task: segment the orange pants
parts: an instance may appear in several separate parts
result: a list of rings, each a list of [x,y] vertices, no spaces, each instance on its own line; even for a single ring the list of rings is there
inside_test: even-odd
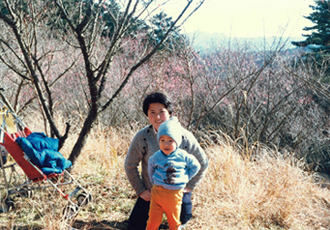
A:
[[[158,230],[159,227],[162,221],[163,213],[165,212],[169,226],[169,230],[176,230],[181,225],[180,218],[181,208],[183,193],[183,189],[177,190],[172,190],[164,189],[163,187],[153,185],[151,192],[151,198],[149,214],[149,218],[147,224],[146,230]]]

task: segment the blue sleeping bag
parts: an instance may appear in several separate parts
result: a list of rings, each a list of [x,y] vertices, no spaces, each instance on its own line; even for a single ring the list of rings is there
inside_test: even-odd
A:
[[[43,133],[33,132],[27,138],[21,137],[17,137],[16,141],[23,151],[31,160],[35,164],[47,175],[51,173],[61,173],[63,170],[72,166],[72,162],[64,158],[62,154],[58,150],[58,146],[59,140],[57,139],[48,137]]]

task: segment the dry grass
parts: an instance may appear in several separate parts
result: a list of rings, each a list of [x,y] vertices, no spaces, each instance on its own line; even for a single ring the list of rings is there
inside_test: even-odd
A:
[[[305,229],[327,229],[330,224],[330,198],[329,190],[314,182],[315,175],[303,172],[303,165],[292,157],[285,157],[279,153],[261,146],[242,150],[232,141],[222,137],[217,138],[217,145],[210,145],[206,150],[209,157],[209,168],[206,176],[194,193],[193,200],[194,206],[193,217],[186,229]],[[112,128],[96,127],[91,133],[87,144],[80,156],[72,173],[93,195],[93,201],[80,211],[74,222],[64,221],[61,217],[62,207],[66,204],[63,200],[51,192],[39,192],[32,198],[16,198],[16,208],[10,212],[0,214],[0,229],[66,229],[68,225],[81,229],[125,229],[127,219],[136,199],[135,195],[126,178],[123,165],[126,151],[136,130],[123,129],[117,130]],[[61,152],[67,157],[77,135],[71,135]],[[32,130],[40,131],[43,127],[31,126]]]
[[[330,218],[330,207],[329,190],[325,189],[313,182],[314,175],[309,175],[301,169],[302,167],[301,163],[290,157],[285,158],[280,154],[265,148],[258,149],[258,158],[252,160],[251,157],[241,157],[239,149],[235,148],[233,143],[226,142],[208,149],[208,153],[210,161],[209,170],[205,179],[195,192],[195,208],[194,213],[198,220],[191,224],[192,229],[308,229],[328,229]],[[201,223],[208,227],[203,227]]]

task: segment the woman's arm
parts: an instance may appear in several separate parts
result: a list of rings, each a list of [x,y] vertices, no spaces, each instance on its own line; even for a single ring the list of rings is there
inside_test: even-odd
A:
[[[153,177],[155,171],[155,167],[154,160],[153,161],[154,157],[153,156],[149,158],[148,163],[148,172],[150,180],[151,183],[154,184]]]
[[[136,192],[137,195],[139,195],[144,191],[146,190],[141,177],[138,170],[139,165],[142,160],[144,155],[143,142],[143,130],[140,130],[134,137],[128,150],[124,165],[126,174],[129,181],[133,188]]]

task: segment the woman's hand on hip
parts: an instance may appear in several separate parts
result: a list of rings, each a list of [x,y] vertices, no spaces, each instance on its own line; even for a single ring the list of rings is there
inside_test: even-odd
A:
[[[146,201],[150,201],[151,199],[151,194],[150,190],[145,190],[138,196],[140,197]]]

